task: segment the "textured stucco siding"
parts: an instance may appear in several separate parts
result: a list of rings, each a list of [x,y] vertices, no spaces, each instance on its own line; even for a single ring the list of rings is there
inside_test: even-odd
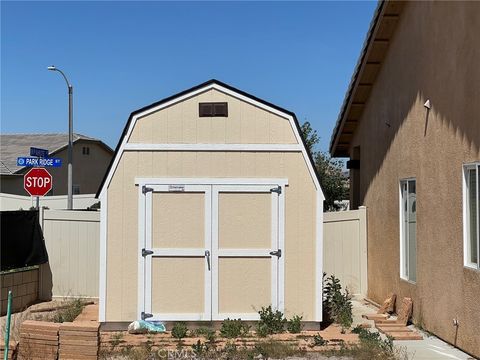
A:
[[[480,2],[412,2],[406,6],[351,144],[351,157],[355,146],[360,146],[360,203],[368,207],[368,296],[380,303],[389,292],[395,291],[399,298],[410,295],[414,301],[414,321],[445,340],[476,356],[480,356],[480,272],[463,266],[462,164],[480,160],[480,49],[478,45],[480,30]],[[417,283],[413,284],[400,279],[399,180],[412,177],[417,179]],[[433,108],[428,112],[423,104],[429,98]],[[459,320],[458,335],[453,324],[454,317]]]

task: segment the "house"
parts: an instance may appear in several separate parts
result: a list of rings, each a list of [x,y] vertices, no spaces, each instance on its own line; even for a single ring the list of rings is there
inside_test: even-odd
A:
[[[352,209],[365,204],[368,216],[368,297],[379,303],[392,291],[400,297],[412,297],[414,304],[413,320],[420,326],[469,353],[480,357],[480,258],[479,254],[480,160],[480,45],[480,2],[417,2],[381,1],[378,6],[350,84],[331,140],[330,151],[332,156],[349,158],[351,185],[350,201]]]
[[[301,136],[297,119],[293,113],[216,80],[211,80],[133,112],[129,117],[98,195],[101,205],[99,320],[104,323],[125,325],[136,319],[171,321],[220,321],[228,317],[255,320],[261,307],[271,305],[289,315],[297,314],[317,328],[322,318],[322,257],[323,195],[313,163]]]
[[[53,189],[46,195],[67,195],[67,158],[68,134],[0,134],[0,193],[27,195],[23,185],[23,176],[31,168],[17,166],[17,157],[30,156],[30,147],[48,149],[50,157],[61,158],[63,166],[47,168],[53,178]],[[100,140],[79,134],[73,134],[73,194],[95,194],[105,173],[114,151]]]

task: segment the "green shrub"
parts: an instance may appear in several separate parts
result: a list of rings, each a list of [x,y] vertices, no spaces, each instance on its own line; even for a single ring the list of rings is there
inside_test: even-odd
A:
[[[319,333],[313,336],[313,342],[312,347],[317,346],[323,346],[328,344],[328,340],[323,339],[323,338]]]
[[[202,336],[206,338],[207,339],[214,337],[215,337],[215,330],[211,329],[213,328],[203,327],[199,327],[199,328],[192,330],[190,330],[190,336],[193,337],[198,337]]]
[[[171,333],[173,337],[180,340],[186,337],[188,332],[188,329],[185,323],[186,322],[176,322],[173,327]]]
[[[204,355],[208,350],[208,347],[199,340],[197,340],[197,343],[192,345],[192,349],[194,353],[197,357],[200,356]]]
[[[323,292],[324,298],[324,306],[331,320],[342,326],[342,330],[349,329],[353,322],[351,296],[346,288],[342,294],[342,287],[339,279],[332,275],[326,279],[326,280]]]
[[[287,328],[288,332],[293,333],[299,333],[302,331],[303,327],[302,323],[301,322],[303,318],[303,316],[295,315],[289,320],[288,321]]]
[[[251,327],[246,324],[240,319],[232,319],[226,318],[222,323],[220,331],[222,337],[227,338],[233,338],[242,337],[248,334]]]
[[[384,340],[378,332],[373,332],[358,326],[351,331],[359,335],[360,344],[370,347],[378,348],[382,351],[386,353],[392,353],[394,349],[393,342],[393,338],[389,336]]]
[[[260,320],[257,325],[257,334],[263,337],[267,335],[272,334],[283,333],[285,330],[285,325],[287,321],[282,312],[278,310],[273,311],[272,307],[270,304],[268,307],[264,307],[258,312],[260,316]]]
[[[82,312],[84,307],[85,307],[85,303],[83,299],[79,298],[67,301],[66,305],[55,313],[53,317],[53,322],[59,323],[68,322],[73,322],[78,315]]]

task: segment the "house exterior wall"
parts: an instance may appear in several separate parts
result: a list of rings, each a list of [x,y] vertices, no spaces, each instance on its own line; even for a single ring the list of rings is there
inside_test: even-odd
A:
[[[215,152],[207,151],[197,152],[175,151],[128,151],[124,152],[107,190],[108,217],[107,225],[106,300],[106,321],[132,321],[137,315],[138,270],[138,189],[135,185],[135,177],[256,178],[287,178],[285,226],[285,310],[287,315],[302,314],[307,322],[315,320],[316,208],[316,188],[301,152]],[[128,143],[160,143],[164,142],[179,143],[183,142],[194,143],[296,143],[294,133],[288,120],[246,103],[216,90],[211,90],[139,119],[132,133]],[[198,118],[198,101],[228,101],[229,118]]]
[[[350,155],[354,158],[354,148],[360,146],[360,173],[359,195],[360,203],[368,207],[368,296],[379,303],[393,290],[399,298],[410,296],[414,302],[413,321],[445,340],[476,356],[480,356],[480,334],[477,329],[480,322],[480,272],[464,267],[463,250],[462,180],[464,163],[480,160],[480,85],[480,49],[477,45],[480,32],[480,2],[411,2],[405,7],[387,54],[351,144]],[[400,179],[416,177],[417,195],[417,280],[415,284],[400,279],[399,188]],[[428,98],[433,108],[429,112],[423,105]],[[459,321],[458,334],[453,324],[454,317]]]
[[[74,143],[73,150],[73,185],[80,185],[80,194],[92,194],[96,193],[106,171],[112,157],[112,153],[97,143],[83,140],[79,140]],[[67,169],[68,159],[68,155],[67,148],[53,155],[54,157],[62,159],[62,166],[58,168],[47,168],[53,178],[53,188],[48,195],[67,195],[67,183],[68,173]],[[23,195],[28,195],[23,186],[23,175],[14,174],[16,175],[2,175],[0,189],[3,193]],[[82,154],[82,147],[89,147],[89,155]],[[27,172],[29,168],[25,168],[23,174]]]

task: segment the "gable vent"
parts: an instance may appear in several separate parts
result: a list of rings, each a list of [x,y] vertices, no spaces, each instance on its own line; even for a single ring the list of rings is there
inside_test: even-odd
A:
[[[202,117],[228,117],[228,103],[226,102],[210,102],[208,103],[199,103],[199,116]]]

